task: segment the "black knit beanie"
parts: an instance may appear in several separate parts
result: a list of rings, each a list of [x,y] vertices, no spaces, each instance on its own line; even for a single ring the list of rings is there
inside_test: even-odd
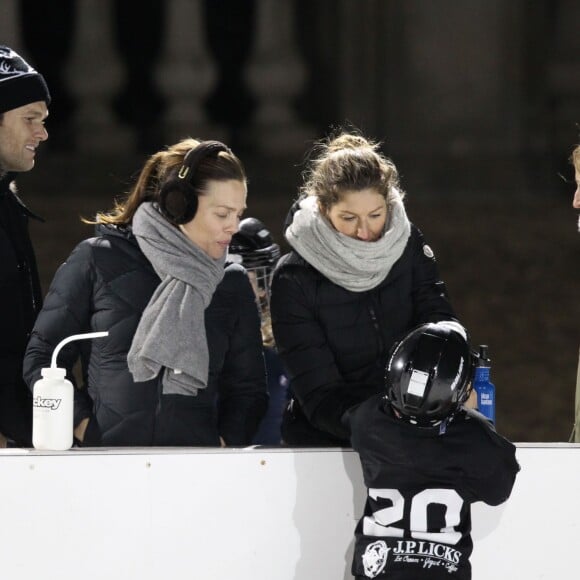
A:
[[[44,78],[19,55],[9,47],[0,45],[0,114],[33,102],[45,101],[48,106],[50,102],[50,95]]]

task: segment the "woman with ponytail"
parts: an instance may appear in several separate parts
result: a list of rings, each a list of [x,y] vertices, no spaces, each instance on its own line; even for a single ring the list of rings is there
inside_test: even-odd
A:
[[[395,165],[379,152],[378,146],[358,133],[344,131],[319,144],[313,149],[300,197],[292,207],[284,234],[292,250],[278,262],[273,278],[271,292],[271,311],[274,334],[279,353],[289,375],[292,398],[283,418],[282,435],[287,444],[297,446],[349,446],[349,433],[342,419],[348,409],[383,390],[385,365],[391,344],[417,324],[455,318],[439,275],[433,252],[418,229],[409,221],[403,203],[403,195]]]
[[[242,266],[225,264],[228,246],[246,207],[247,186],[243,165],[230,149],[220,142],[186,139],[149,157],[126,200],[107,212],[96,215],[96,237],[81,242],[56,273],[29,342],[24,363],[25,377],[30,389],[50,360],[54,347],[66,336],[89,331],[109,331],[108,337],[87,344],[71,343],[62,349],[58,362],[75,386],[75,436],[79,444],[111,446],[197,446],[246,445],[251,442],[267,405],[266,386],[259,318],[252,287]],[[83,385],[76,385],[72,369],[80,357]]]

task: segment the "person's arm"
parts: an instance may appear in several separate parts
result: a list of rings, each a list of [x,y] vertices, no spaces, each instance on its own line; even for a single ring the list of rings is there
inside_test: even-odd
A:
[[[520,467],[515,458],[515,452],[510,449],[498,449],[498,456],[495,465],[495,470],[491,472],[487,478],[479,481],[480,499],[487,504],[493,506],[499,505],[507,500],[511,494],[516,476],[520,469]]]
[[[456,316],[448,297],[446,287],[440,276],[434,253],[419,230],[413,226],[410,241],[413,245],[412,252],[413,258],[413,299],[415,324],[445,320],[457,320]]]
[[[291,379],[293,393],[299,401],[305,415],[313,426],[342,439],[347,439],[349,435],[348,429],[342,420],[344,413],[352,406],[359,403],[376,392],[376,385],[346,384],[337,366],[334,355],[329,346],[325,332],[317,318],[314,305],[313,289],[308,287],[309,281],[306,276],[294,276],[293,265],[276,270],[273,278],[271,303],[272,321],[277,348]]]
[[[268,399],[265,367],[258,309],[252,288],[246,273],[242,269],[234,268],[225,274],[228,278],[226,289],[228,302],[235,305],[235,324],[230,334],[228,347],[219,379],[219,433],[223,442],[230,446],[244,446],[250,444],[266,411]]]
[[[30,389],[40,377],[41,368],[50,367],[53,351],[60,341],[69,336],[90,331],[90,308],[94,284],[94,270],[92,266],[92,251],[89,243],[83,242],[74,250],[65,263],[60,266],[53,279],[42,309],[38,316],[28,345],[23,363],[23,376]],[[72,342],[62,348],[58,356],[57,365],[67,370],[67,377],[75,387],[75,435],[81,441],[89,423],[93,421],[93,403],[86,388],[78,388],[72,369],[79,357],[81,347],[79,342]]]
[[[468,420],[476,423],[483,435],[480,456],[480,468],[484,471],[473,478],[471,473],[466,473],[465,485],[476,501],[482,501],[491,506],[499,505],[508,499],[512,491],[516,476],[520,469],[516,456],[516,449],[515,445],[496,432],[494,426],[480,413],[471,409],[466,409]]]
[[[575,395],[575,408],[574,425],[571,437],[571,442],[580,443],[580,352],[577,370],[576,392]]]

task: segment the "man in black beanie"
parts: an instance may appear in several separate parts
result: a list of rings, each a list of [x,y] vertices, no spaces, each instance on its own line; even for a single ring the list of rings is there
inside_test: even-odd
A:
[[[35,257],[28,231],[28,219],[37,217],[26,208],[16,194],[14,179],[16,173],[28,171],[34,167],[36,150],[41,142],[49,138],[43,122],[47,118],[50,95],[43,77],[20,56],[8,47],[0,45],[0,448],[7,445],[28,447],[32,445],[32,397],[22,378],[22,361],[29,336],[41,304],[42,297]]]

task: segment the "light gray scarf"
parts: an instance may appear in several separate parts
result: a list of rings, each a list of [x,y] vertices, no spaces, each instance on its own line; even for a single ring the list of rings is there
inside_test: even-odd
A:
[[[386,278],[395,262],[401,257],[410,235],[410,225],[402,200],[396,191],[388,205],[388,218],[383,236],[375,242],[362,241],[339,233],[320,212],[316,196],[307,196],[300,202],[298,211],[294,214],[292,224],[286,229],[285,236],[289,244],[301,257],[335,284],[354,292],[363,292],[375,288]]]
[[[208,379],[209,355],[205,327],[204,312],[224,274],[225,257],[215,260],[211,258],[161,215],[156,205],[146,201],[138,208],[133,219],[132,228],[140,248],[151,263],[161,280],[143,313],[128,354],[128,365],[135,381],[144,381],[155,378],[164,366],[163,393],[170,394],[196,395],[198,389],[206,387]]]

